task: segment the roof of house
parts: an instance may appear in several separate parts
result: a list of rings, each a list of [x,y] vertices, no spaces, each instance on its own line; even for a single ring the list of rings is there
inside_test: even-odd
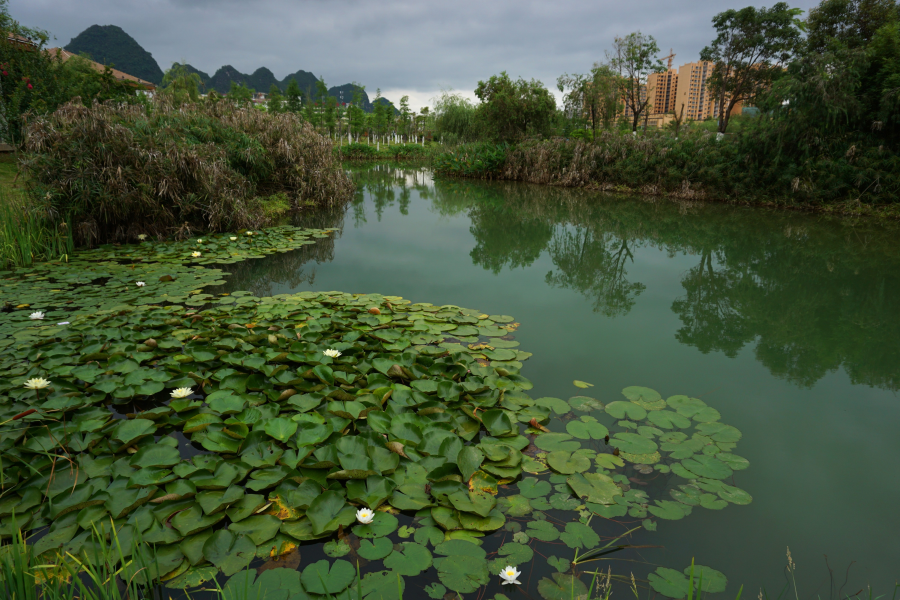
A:
[[[19,34],[9,33],[7,37],[7,41],[21,46],[24,46],[29,49],[33,49],[37,47],[37,43],[30,39],[26,37],[18,35]]]
[[[155,84],[141,79],[113,68],[111,68],[111,73],[115,79],[128,82],[144,89],[155,90],[156,88]],[[53,54],[59,53],[60,58],[64,62],[77,55],[61,48],[52,48],[47,50],[48,53]],[[96,70],[102,72],[106,69],[105,65],[96,62],[89,59],[84,59]]]

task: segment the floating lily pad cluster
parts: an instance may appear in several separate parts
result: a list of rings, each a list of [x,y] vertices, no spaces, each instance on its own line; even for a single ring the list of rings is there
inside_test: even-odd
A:
[[[45,324],[69,321],[76,316],[124,305],[182,304],[189,306],[202,306],[210,301],[225,303],[237,301],[226,297],[213,298],[200,289],[206,286],[224,284],[227,273],[211,266],[264,257],[270,254],[294,250],[335,234],[332,229],[303,229],[287,225],[258,231],[243,231],[175,242],[159,242],[147,241],[132,245],[105,246],[73,255],[66,260],[40,264],[14,271],[0,271],[0,308],[7,312],[0,312],[0,348],[32,337],[30,314],[38,310],[45,314]]]
[[[518,349],[513,318],[452,306],[435,306],[391,296],[314,292],[259,298],[243,293],[204,295],[200,287],[219,281],[220,271],[190,264],[195,245],[208,262],[225,262],[296,247],[328,232],[276,227],[235,245],[229,236],[172,244],[146,244],[87,253],[77,261],[3,274],[0,300],[14,295],[19,308],[0,330],[0,432],[3,480],[0,484],[0,537],[17,528],[48,531],[34,546],[51,560],[61,552],[92,559],[100,553],[95,537],[114,529],[126,553],[134,539],[155,546],[154,560],[135,560],[129,576],[164,579],[172,588],[193,588],[223,572],[231,585],[262,585],[314,594],[338,594],[359,585],[368,599],[397,597],[409,578],[429,572],[434,579],[425,590],[432,597],[476,591],[506,566],[531,563],[537,543],[547,543],[556,574],[537,585],[545,599],[583,585],[571,564],[601,544],[599,519],[629,516],[654,530],[653,518],[680,519],[697,506],[712,509],[751,502],[748,494],[724,481],[748,462],[732,452],[741,434],[702,401],[681,395],[665,399],[649,388],[625,388],[624,399],[605,403],[590,397],[532,399],[527,393],[533,385],[518,372],[530,354]],[[255,559],[285,555],[309,540],[322,540],[328,559],[306,564],[298,571],[266,571],[257,579],[243,570]],[[652,587],[669,596],[681,582],[666,571]],[[490,553],[481,547],[484,536],[499,531],[511,538]],[[381,563],[381,570],[367,569],[361,581],[349,558]],[[372,523],[354,525],[360,507],[376,510]],[[22,315],[36,307],[47,311],[48,324]],[[24,382],[38,377],[50,382],[44,389],[27,389]]]

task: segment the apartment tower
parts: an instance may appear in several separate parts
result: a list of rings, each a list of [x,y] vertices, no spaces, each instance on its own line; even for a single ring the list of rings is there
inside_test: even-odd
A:
[[[709,90],[707,80],[712,74],[714,63],[706,61],[701,61],[686,64],[680,67],[678,73],[678,86],[672,111],[679,115],[684,105],[684,121],[703,120],[709,118],[718,118],[718,112],[719,108],[717,99]],[[730,114],[740,114],[742,108],[740,103],[737,103]]]
[[[676,99],[679,73],[675,69],[671,69],[662,73],[654,73],[649,76],[647,85],[652,103],[650,107],[650,115],[663,114],[674,112]]]

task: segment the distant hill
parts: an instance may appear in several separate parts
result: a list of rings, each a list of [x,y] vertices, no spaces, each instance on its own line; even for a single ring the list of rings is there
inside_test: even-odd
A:
[[[248,87],[261,92],[268,92],[273,83],[284,93],[287,89],[291,79],[295,79],[300,89],[308,97],[316,99],[316,85],[318,78],[311,72],[300,70],[279,81],[269,69],[262,67],[250,75],[242,73],[230,65],[223,66],[211,77],[191,66],[187,65],[190,70],[199,74],[207,92],[213,90],[223,94],[228,93],[232,82]],[[328,95],[336,98],[339,102],[348,103],[352,102],[355,86],[349,83],[339,86],[335,86],[328,89]],[[362,108],[369,113],[373,107],[367,93],[362,91]]]
[[[163,77],[163,71],[149,52],[143,49],[138,43],[119,27],[112,25],[92,25],[72,40],[64,49],[74,53],[87,53],[94,60],[103,64],[114,64],[117,69],[159,85]],[[296,80],[299,87],[309,97],[315,99],[318,78],[313,72],[298,70],[279,81],[267,67],[261,67],[248,76],[229,65],[222,66],[212,76],[186,63],[188,71],[199,74],[205,93],[214,90],[222,94],[228,93],[232,82],[263,92],[268,92],[273,83],[284,93],[291,79]],[[335,97],[340,102],[349,103],[353,100],[354,85],[349,83],[328,88],[328,95]],[[367,93],[362,91],[362,108],[368,113],[374,109]]]
[[[116,25],[92,25],[70,41],[65,49],[76,54],[86,53],[94,60],[106,65],[113,65],[116,69],[158,85],[162,82],[163,72],[150,53],[145,50],[130,36]]]

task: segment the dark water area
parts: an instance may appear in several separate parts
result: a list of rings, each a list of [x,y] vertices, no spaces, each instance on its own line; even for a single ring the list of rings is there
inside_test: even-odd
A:
[[[232,265],[227,290],[247,290],[260,297],[308,290],[395,295],[417,302],[454,305],[515,317],[521,349],[533,353],[521,373],[535,384],[529,396],[566,398],[587,393],[605,403],[622,399],[621,389],[636,385],[654,388],[665,398],[679,393],[702,399],[744,434],[736,452],[750,461],[750,468],[735,474],[735,483],[754,497],[750,505],[698,511],[679,521],[659,520],[657,532],[638,532],[630,542],[661,547],[626,551],[598,565],[621,575],[644,577],[658,565],[680,569],[694,560],[724,572],[730,581],[724,597],[733,598],[742,584],[744,597],[755,598],[761,588],[775,598],[787,582],[785,548],[791,549],[800,596],[830,598],[872,585],[876,594],[891,594],[900,575],[900,435],[900,397],[900,229],[896,225],[807,214],[632,197],[514,183],[434,179],[427,169],[383,165],[355,169],[358,194],[345,210],[306,216],[298,225],[343,228],[339,235],[296,251]],[[629,526],[627,517],[608,525],[613,537]],[[534,569],[546,575],[550,570],[536,554]],[[573,379],[595,384],[586,392],[573,386]],[[502,530],[484,548],[499,546]],[[493,580],[487,598],[502,590]]]

